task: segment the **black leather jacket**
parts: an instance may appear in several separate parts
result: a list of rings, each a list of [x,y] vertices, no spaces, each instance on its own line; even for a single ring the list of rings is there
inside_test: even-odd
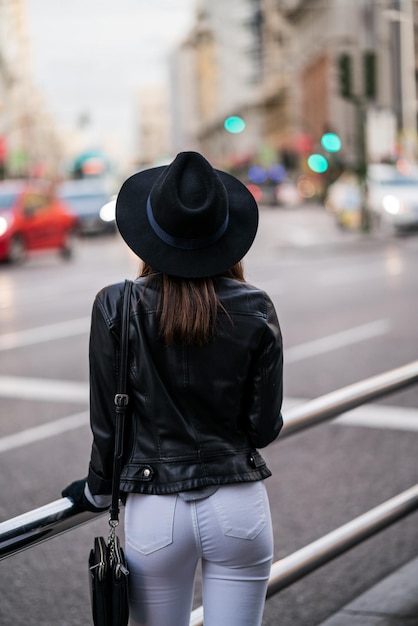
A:
[[[174,493],[210,485],[260,480],[272,475],[256,448],[264,447],[276,438],[282,426],[281,408],[283,391],[282,380],[282,338],[274,306],[266,293],[246,283],[224,278],[216,279],[216,290],[227,313],[220,313],[219,331],[215,340],[205,347],[178,345],[167,347],[158,336],[157,308],[158,292],[142,278],[133,283],[129,338],[129,409],[126,417],[125,448],[120,491],[159,494]],[[119,350],[120,313],[122,302],[123,282],[105,288],[97,294],[93,307],[90,340],[90,402],[91,424],[94,437],[88,479],[91,494],[110,494],[114,439],[114,397],[116,391]]]

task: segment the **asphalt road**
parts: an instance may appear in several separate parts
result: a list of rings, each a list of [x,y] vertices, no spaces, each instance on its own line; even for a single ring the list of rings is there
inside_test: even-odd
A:
[[[277,308],[285,344],[285,406],[304,401],[417,359],[418,333],[417,235],[387,239],[377,234],[340,233],[323,210],[313,206],[296,209],[262,209],[258,238],[245,262],[247,279],[269,291]],[[87,352],[90,308],[95,294],[106,283],[135,277],[137,262],[117,236],[81,240],[75,259],[67,264],[52,254],[35,257],[21,267],[0,266],[0,470],[2,478],[0,520],[4,520],[59,498],[61,489],[72,480],[86,475],[91,439],[87,423],[88,395]],[[275,443],[262,452],[274,474],[267,482],[275,530],[275,559],[284,557],[416,483],[418,466],[418,388],[414,387],[380,400],[363,411],[363,426],[335,421]],[[79,626],[90,624],[86,558],[95,534],[106,532],[106,518],[102,518],[0,563],[0,625],[5,626]],[[417,514],[412,515],[267,601],[263,626],[315,626],[381,578],[418,554]],[[369,415],[390,417],[382,428]],[[396,423],[399,416],[408,418],[403,429]],[[196,605],[200,604],[200,589],[197,585]]]

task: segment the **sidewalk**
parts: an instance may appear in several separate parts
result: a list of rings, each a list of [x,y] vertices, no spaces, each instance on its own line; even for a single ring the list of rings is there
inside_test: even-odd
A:
[[[418,626],[418,558],[413,560],[358,597],[324,622],[319,626]]]

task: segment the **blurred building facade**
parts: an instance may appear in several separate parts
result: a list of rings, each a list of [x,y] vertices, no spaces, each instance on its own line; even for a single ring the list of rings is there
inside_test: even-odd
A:
[[[54,124],[41,95],[34,83],[31,73],[31,64],[30,45],[27,31],[25,6],[23,0],[0,0],[0,177],[17,177],[37,175],[57,176],[63,148],[61,141],[54,129]]]
[[[417,103],[416,98],[418,2],[409,0],[196,0],[195,19],[191,30],[170,57],[170,86],[145,88],[138,97],[137,164],[151,164],[164,155],[187,149],[199,149],[217,165],[240,173],[253,164],[265,167],[281,163],[288,169],[304,169],[308,154],[324,151],[320,139],[325,132],[336,132],[343,143],[339,154],[329,156],[332,162],[357,167],[362,159],[393,159],[398,156],[417,157]],[[27,33],[24,0],[0,0],[0,175],[18,176],[36,173],[56,173],[70,144],[76,149],[77,129],[71,130],[71,137],[58,136],[46,105],[32,80],[30,47]],[[241,119],[246,126],[241,132],[227,132],[224,122],[231,118]],[[350,69],[349,90],[341,77],[342,58]]]
[[[173,99],[176,103],[173,115],[173,128],[185,130],[183,138],[177,131],[175,138],[175,148],[187,146],[196,147],[210,156],[215,163],[225,165],[241,160],[250,154],[260,135],[258,106],[257,99],[261,82],[261,0],[232,0],[225,2],[202,0],[197,5],[196,21],[189,35],[180,47],[174,62],[176,66],[172,73],[173,78],[184,76],[187,71],[187,80],[182,89],[174,80],[172,86]],[[224,120],[232,116],[238,116],[245,120],[245,132],[233,135],[225,133]],[[192,111],[186,119],[181,117],[181,111]],[[187,65],[186,71],[183,64]],[[187,119],[191,122],[188,126]]]
[[[138,142],[140,156],[137,163],[141,167],[145,167],[162,164],[171,153],[171,118],[169,110],[167,86],[161,85],[151,85],[140,90],[138,98],[139,102],[139,109],[138,113],[139,117]]]
[[[416,49],[417,7],[413,0],[332,0],[229,0],[199,0],[193,29],[174,55],[171,92],[173,127],[177,130],[172,142],[174,149],[198,148],[217,164],[234,169],[245,163],[258,163],[264,166],[277,162],[297,168],[312,151],[324,152],[320,139],[325,132],[334,132],[341,138],[342,148],[340,154],[327,156],[348,166],[357,167],[362,159],[392,159],[401,155],[416,159],[417,125],[416,84],[417,54]],[[229,134],[224,127],[224,121],[231,115],[242,117],[246,128],[239,134]],[[342,62],[349,65],[348,92],[342,74]]]

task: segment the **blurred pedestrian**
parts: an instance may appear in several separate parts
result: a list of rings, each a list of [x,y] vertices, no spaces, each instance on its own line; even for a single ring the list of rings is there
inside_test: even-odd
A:
[[[143,260],[139,277],[134,281],[130,308],[128,406],[126,441],[120,488],[125,505],[125,549],[129,567],[131,624],[137,626],[189,626],[197,563],[201,560],[204,616],[205,626],[260,626],[273,553],[272,525],[264,480],[271,474],[258,450],[275,440],[282,426],[282,340],[276,313],[268,294],[245,282],[241,261],[254,240],[258,223],[258,205],[243,183],[227,173],[215,170],[201,154],[183,151],[169,166],[153,168],[134,174],[123,185],[117,198],[116,217],[119,231],[130,248]],[[88,476],[63,490],[81,509],[100,510],[110,505],[114,436],[114,396],[117,390],[117,364],[123,282],[100,290],[93,305],[90,341],[90,413],[93,442]]]

